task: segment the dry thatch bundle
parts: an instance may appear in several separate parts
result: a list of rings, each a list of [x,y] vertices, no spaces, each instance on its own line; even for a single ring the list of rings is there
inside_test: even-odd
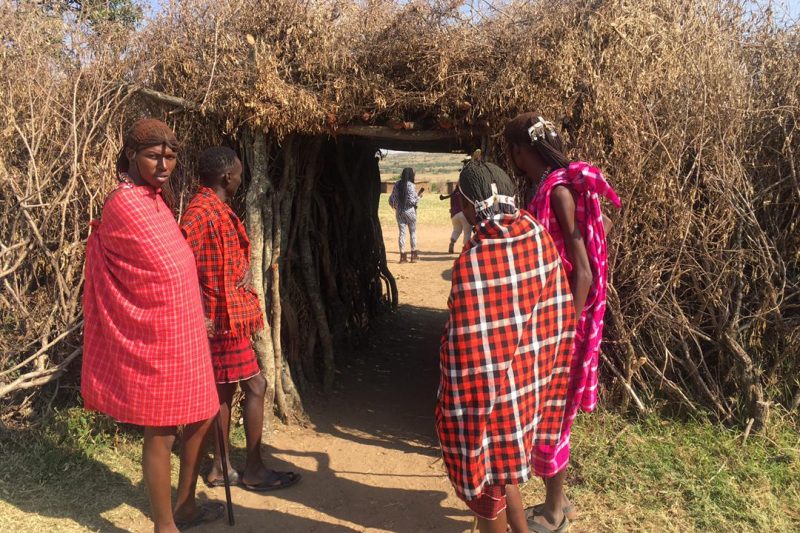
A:
[[[28,185],[7,199],[27,205],[21,210],[4,203],[2,265],[3,275],[3,344],[26,347],[1,364],[4,381],[36,368],[52,374],[69,350],[52,351],[51,340],[78,320],[81,244],[116,146],[120,124],[143,111],[170,114],[178,130],[197,147],[223,136],[239,146],[249,165],[248,221],[261,232],[256,269],[273,330],[259,348],[279,404],[297,396],[295,382],[332,380],[334,339],[367,323],[392,285],[376,224],[372,141],[329,140],[356,124],[449,131],[480,127],[493,133],[495,159],[505,160],[498,134],[504,122],[519,112],[536,109],[558,121],[573,148],[571,156],[597,163],[605,170],[626,203],[611,239],[613,279],[603,368],[613,397],[642,409],[662,400],[723,419],[765,421],[770,402],[796,408],[800,402],[800,189],[797,124],[800,103],[800,31],[797,25],[784,26],[731,0],[513,2],[475,14],[458,2],[387,2],[256,0],[216,3],[186,0],[136,34],[85,32],[65,40],[65,31],[81,32],[82,26],[45,16],[33,8],[5,8],[2,28],[26,26],[3,51],[3,101],[17,128],[6,128],[0,141],[0,177]],[[34,71],[42,82],[26,92],[20,82]],[[302,336],[294,327],[311,319],[316,333]],[[73,118],[87,109],[107,110],[82,121]],[[25,144],[32,132],[39,132],[34,155]],[[360,179],[367,195],[352,186]],[[72,47],[88,55],[76,59]]]

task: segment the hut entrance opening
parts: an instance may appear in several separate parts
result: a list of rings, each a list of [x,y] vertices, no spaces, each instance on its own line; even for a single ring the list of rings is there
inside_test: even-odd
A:
[[[413,335],[403,307],[377,321],[377,317],[403,303],[398,284],[415,284],[414,278],[406,275],[394,276],[397,265],[397,226],[381,226],[381,213],[388,198],[381,190],[380,150],[464,154],[482,145],[487,137],[471,132],[458,134],[438,131],[402,131],[376,126],[341,127],[335,135],[291,136],[277,141],[259,133],[242,134],[240,149],[249,172],[246,203],[247,221],[252,240],[254,284],[271,325],[253,340],[269,385],[268,396],[274,398],[275,412],[284,420],[304,411],[303,402],[320,383],[324,392],[332,393],[335,383],[347,388],[350,379],[343,354],[355,354],[366,361],[371,356],[361,347],[378,342],[383,325],[391,323]],[[438,199],[439,190],[432,192],[427,186],[428,200],[444,206]],[[448,237],[446,230],[441,236],[446,253]],[[442,320],[435,328],[435,336],[440,334]],[[436,258],[425,254],[421,262]],[[444,274],[437,272],[440,284]],[[456,175],[461,166],[452,168]]]

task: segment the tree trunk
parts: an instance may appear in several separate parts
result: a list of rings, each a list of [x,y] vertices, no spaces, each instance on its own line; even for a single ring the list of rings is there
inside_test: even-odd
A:
[[[322,297],[319,280],[319,269],[315,267],[312,255],[310,232],[314,226],[311,220],[310,207],[313,190],[318,178],[320,169],[319,158],[319,151],[321,144],[321,139],[314,139],[308,148],[309,159],[310,163],[306,166],[303,178],[303,187],[300,193],[301,201],[305,204],[299,208],[304,216],[299,217],[298,223],[302,228],[299,237],[300,257],[307,293],[317,325],[318,333],[321,342],[323,371],[323,391],[328,392],[332,389],[335,376],[335,365],[333,343],[331,336],[325,306]]]
[[[265,262],[265,250],[271,249],[272,239],[271,233],[265,233],[265,213],[263,207],[268,204],[272,193],[272,186],[268,178],[267,141],[262,132],[247,132],[243,138],[243,149],[250,171],[250,181],[246,197],[247,225],[252,248],[251,267],[254,288],[261,306],[265,327],[253,336],[253,345],[267,383],[265,398],[265,426],[268,426],[273,410],[276,391],[276,378],[275,357],[273,349],[273,340],[270,335],[267,316],[267,301],[265,293],[270,269],[270,261]]]

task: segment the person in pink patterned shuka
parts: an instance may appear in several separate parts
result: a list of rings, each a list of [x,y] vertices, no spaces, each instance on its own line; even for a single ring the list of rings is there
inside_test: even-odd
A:
[[[571,427],[578,410],[591,412],[597,404],[597,370],[606,301],[607,275],[607,259],[606,236],[612,224],[601,212],[600,197],[604,197],[618,208],[622,207],[619,199],[598,168],[583,162],[569,162],[564,154],[561,139],[553,124],[535,113],[524,113],[511,120],[505,127],[505,138],[513,165],[527,180],[527,189],[537,188],[528,209],[550,233],[560,253],[563,266],[568,275],[578,320],[561,437],[555,446],[536,445],[532,456],[535,474],[543,478],[546,489],[546,501],[527,510],[531,531],[542,533],[557,531],[565,516],[574,521],[577,513],[564,490],[566,470],[569,461]]]

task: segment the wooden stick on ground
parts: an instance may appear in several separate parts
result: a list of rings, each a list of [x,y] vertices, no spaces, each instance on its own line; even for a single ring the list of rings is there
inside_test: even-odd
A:
[[[225,488],[226,502],[228,518],[228,522],[230,526],[234,526],[235,524],[230,486],[230,481],[227,460],[226,445],[222,429],[221,416],[221,411],[216,417],[215,423],[222,465],[224,486]]]

